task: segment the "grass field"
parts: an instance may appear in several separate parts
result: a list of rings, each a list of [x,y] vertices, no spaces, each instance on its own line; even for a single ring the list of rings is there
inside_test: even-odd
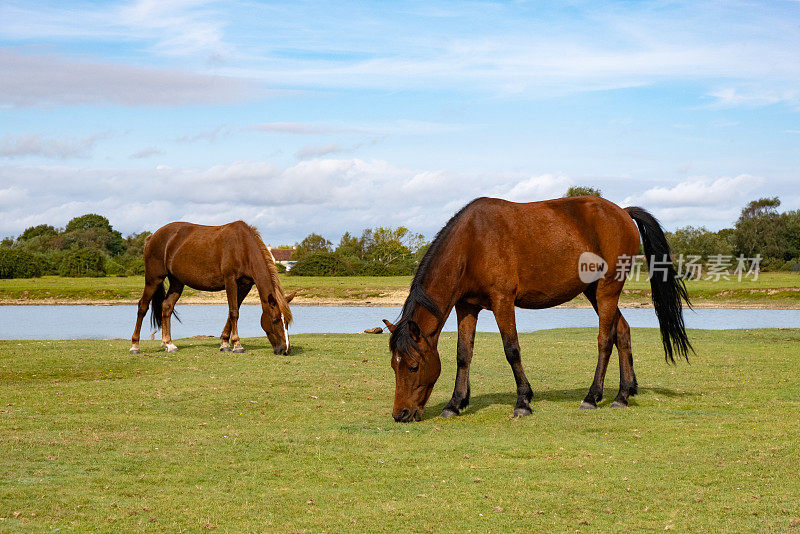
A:
[[[143,285],[143,277],[67,278],[49,276],[35,279],[0,279],[0,302],[10,303],[21,302],[60,302],[65,303],[85,301],[119,303],[134,303],[140,298]],[[298,290],[297,302],[307,304],[322,303],[402,305],[410,283],[411,277],[304,277],[281,275],[282,285],[286,291]],[[738,307],[800,307],[800,276],[789,273],[761,273],[757,282],[746,278],[740,282],[735,279],[718,281],[704,280],[688,282],[689,293],[694,302],[701,306]],[[621,300],[624,305],[651,305],[649,282],[644,279],[637,281],[627,281]],[[224,292],[206,293],[186,288],[181,299],[181,303],[214,301],[225,303]],[[581,296],[575,303],[582,305],[589,305]],[[256,299],[257,292],[253,290],[250,298]]]
[[[442,337],[443,372],[422,423],[395,424],[389,416],[394,387],[384,335],[294,335],[292,356],[274,356],[263,338],[247,341],[248,354],[219,353],[217,340],[189,339],[178,342],[180,353],[168,355],[153,341],[143,341],[143,355],[128,356],[128,341],[0,341],[0,531],[159,531],[397,532],[401,531],[526,532],[800,532],[800,417],[800,330],[691,331],[697,351],[690,364],[665,365],[656,330],[636,329],[632,334],[640,392],[626,411],[607,408],[616,393],[616,364],[612,364],[600,410],[577,410],[594,373],[595,329],[565,329],[521,335],[524,362],[534,390],[533,416],[509,420],[515,398],[513,380],[496,335],[478,334],[472,372],[472,404],[459,419],[436,418],[453,389],[455,335]]]

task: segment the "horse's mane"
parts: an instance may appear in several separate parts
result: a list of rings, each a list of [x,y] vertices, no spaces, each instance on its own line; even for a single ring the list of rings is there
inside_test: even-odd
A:
[[[470,202],[453,215],[443,228],[438,232],[423,256],[412,280],[410,291],[402,309],[400,319],[397,321],[395,331],[391,334],[389,342],[391,351],[407,354],[412,347],[416,349],[417,345],[411,337],[408,324],[416,310],[421,306],[425,308],[438,319],[442,321],[444,313],[428,294],[423,287],[424,282],[434,263],[442,249],[442,245],[455,225],[466,210],[481,198]]]
[[[284,295],[273,256],[269,249],[264,242],[258,230],[254,226],[250,225],[249,226],[262,253],[273,288],[275,288],[275,297],[279,307],[287,326],[292,322],[292,314]]]

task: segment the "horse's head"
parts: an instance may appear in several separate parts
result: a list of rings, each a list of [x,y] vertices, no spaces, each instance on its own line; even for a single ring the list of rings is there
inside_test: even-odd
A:
[[[423,334],[418,324],[411,320],[402,320],[396,326],[385,320],[384,322],[391,333],[390,346],[392,354],[391,365],[395,373],[396,387],[393,410],[394,419],[400,422],[419,421],[435,384],[441,372],[441,365],[436,343]]]
[[[267,305],[262,307],[261,325],[267,336],[273,348],[275,354],[288,355],[290,351],[290,347],[288,333],[288,327],[291,320],[291,314],[288,308],[288,303],[295,297],[296,290],[284,298],[287,305],[283,309],[274,295],[270,293],[267,298]]]

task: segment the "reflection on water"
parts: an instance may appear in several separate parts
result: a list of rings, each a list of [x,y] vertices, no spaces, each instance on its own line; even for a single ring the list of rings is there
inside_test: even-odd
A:
[[[136,307],[132,305],[102,306],[78,305],[0,306],[0,339],[99,339],[130,338],[136,317]],[[400,307],[359,307],[292,306],[294,321],[289,333],[352,333],[376,326],[383,326],[381,319],[395,320],[400,312]],[[800,310],[728,309],[701,309],[684,313],[687,328],[718,329],[755,328],[800,328]],[[597,327],[597,316],[592,309],[553,308],[542,310],[517,310],[517,325],[520,332],[567,327]],[[185,305],[177,308],[183,323],[172,321],[173,338],[180,338],[203,334],[219,336],[227,317],[227,307],[223,305]],[[260,305],[244,305],[241,310],[239,332],[242,337],[263,336],[260,326]],[[653,309],[648,308],[623,309],[623,314],[633,327],[658,327]],[[478,331],[498,332],[492,313],[484,310],[479,317]],[[455,313],[452,313],[445,326],[446,331],[456,331]],[[141,338],[146,339],[150,334],[148,312]]]

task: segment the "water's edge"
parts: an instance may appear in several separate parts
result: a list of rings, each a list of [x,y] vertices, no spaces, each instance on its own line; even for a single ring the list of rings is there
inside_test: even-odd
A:
[[[136,316],[136,307],[132,305],[98,306],[86,305],[54,305],[36,306],[0,306],[0,339],[104,339],[127,338],[131,336]],[[294,321],[289,330],[290,334],[307,333],[354,333],[382,325],[381,319],[395,320],[401,311],[399,307],[328,306],[293,306]],[[684,313],[687,328],[712,329],[716,330],[750,328],[800,328],[800,310],[772,309],[716,309],[689,310]],[[517,326],[520,333],[567,327],[597,327],[597,316],[591,308],[561,308],[530,310],[517,309]],[[223,305],[201,305],[179,306],[177,310],[183,322],[172,321],[172,336],[177,339],[199,335],[219,336],[227,317],[227,307]],[[239,332],[242,337],[255,337],[264,335],[260,325],[261,308],[257,305],[244,305],[241,309]],[[622,308],[623,314],[632,327],[658,327],[657,319],[652,308]],[[478,330],[484,332],[498,332],[492,312],[485,311],[479,316]],[[444,331],[456,331],[455,314],[451,314],[445,326]],[[148,315],[141,336],[146,339],[151,332]]]

